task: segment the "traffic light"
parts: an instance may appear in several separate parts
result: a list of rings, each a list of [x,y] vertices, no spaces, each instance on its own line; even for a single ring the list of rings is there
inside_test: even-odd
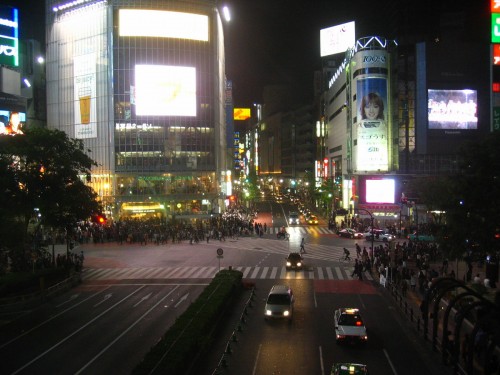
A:
[[[236,201],[236,197],[235,195],[231,195],[229,196],[228,197],[228,198],[230,202],[231,203],[235,203]]]
[[[105,215],[101,213],[97,214],[92,215],[91,220],[93,222],[98,224],[103,225],[106,223],[106,219],[107,220]]]

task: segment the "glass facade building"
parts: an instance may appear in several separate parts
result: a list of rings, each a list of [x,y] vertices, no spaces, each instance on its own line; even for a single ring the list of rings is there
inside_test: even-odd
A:
[[[93,171],[91,184],[103,201],[107,212],[116,218],[150,216],[196,218],[219,211],[226,193],[225,176],[227,157],[225,109],[225,67],[223,28],[215,1],[155,1],[127,0],[57,2],[51,0],[46,2],[47,32],[47,125],[63,131],[71,137],[81,139],[98,165]]]

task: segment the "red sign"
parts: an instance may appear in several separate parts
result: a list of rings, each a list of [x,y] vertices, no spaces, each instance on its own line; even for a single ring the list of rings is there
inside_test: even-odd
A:
[[[370,211],[381,212],[379,211],[388,212],[396,212],[400,210],[400,206],[395,204],[360,204],[357,206],[361,209],[365,209]]]
[[[500,65],[500,44],[493,44],[493,65]]]
[[[491,13],[500,13],[500,0],[491,0],[490,7],[491,5]]]

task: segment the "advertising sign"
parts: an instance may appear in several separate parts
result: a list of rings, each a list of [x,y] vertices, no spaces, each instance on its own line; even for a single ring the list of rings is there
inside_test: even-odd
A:
[[[75,138],[80,139],[93,138],[97,138],[96,109],[96,55],[93,53],[74,57],[74,90]]]
[[[245,120],[251,117],[251,113],[250,108],[234,108],[233,112],[233,116],[234,120]]]
[[[494,43],[500,43],[500,13],[492,13],[491,16],[491,42]]]
[[[0,134],[13,135],[23,134],[22,129],[26,121],[26,114],[22,112],[6,110],[0,109]]]
[[[347,23],[320,30],[320,53],[321,57],[327,56],[339,53],[344,53],[349,48],[353,47],[355,43],[355,22],[353,21]]]
[[[132,37],[157,37],[174,38],[204,41],[208,41],[209,35],[209,23],[208,16],[204,15],[188,13],[167,11],[136,9],[119,9],[119,35],[123,37],[127,36]]]
[[[19,44],[18,40],[19,34],[18,21],[18,9],[6,6],[0,6],[0,65],[4,65],[14,67],[19,67]]]
[[[157,65],[135,65],[136,116],[196,116],[196,69],[192,67]]]
[[[367,78],[357,80],[357,101],[358,105],[357,112],[357,170],[364,171],[388,171],[388,130],[386,122],[387,110],[387,80],[384,78]]]
[[[477,105],[477,90],[471,90],[467,89],[459,90],[440,90],[428,89],[428,129],[434,129],[457,130],[474,130],[478,128]]]

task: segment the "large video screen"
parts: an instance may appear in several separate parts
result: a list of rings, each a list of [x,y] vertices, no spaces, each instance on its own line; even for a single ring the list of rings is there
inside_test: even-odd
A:
[[[196,116],[196,71],[194,67],[169,66],[159,65],[135,65],[135,93],[136,115],[141,116]]]
[[[478,128],[477,105],[477,91],[468,89],[458,90],[442,90],[428,89],[428,129],[458,130],[474,130]]]
[[[140,37],[156,37],[177,38],[204,41],[208,41],[209,35],[209,20],[207,15],[189,13],[166,11],[139,9],[119,9],[119,35],[123,37],[125,36]]]
[[[26,114],[22,112],[5,110],[0,110],[0,134],[15,135],[19,134],[23,134],[22,128],[26,122]]]
[[[366,203],[395,203],[395,179],[366,179]]]

